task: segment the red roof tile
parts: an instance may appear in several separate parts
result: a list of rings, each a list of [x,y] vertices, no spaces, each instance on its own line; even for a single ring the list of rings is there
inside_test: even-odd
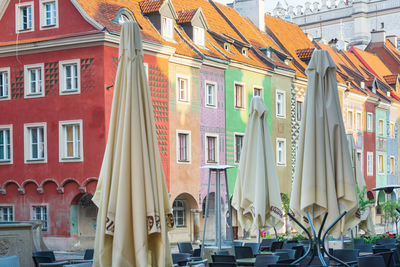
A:
[[[145,0],[140,2],[139,1],[139,5],[141,10],[143,14],[147,14],[159,11],[159,10],[162,5],[164,1],[165,0]]]
[[[177,22],[177,23],[181,24],[182,23],[187,23],[191,22],[198,9],[192,9],[190,10],[182,10],[177,12],[178,17]]]
[[[316,48],[306,48],[302,49],[297,49],[296,52],[297,56],[303,61],[308,61],[310,60],[313,53],[315,49]]]
[[[392,85],[396,84],[397,80],[398,74],[391,74],[393,75],[389,75],[383,76],[384,80],[390,85]]]

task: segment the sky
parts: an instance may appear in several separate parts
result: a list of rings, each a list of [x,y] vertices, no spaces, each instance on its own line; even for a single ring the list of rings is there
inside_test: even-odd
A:
[[[283,7],[286,7],[285,1],[289,5],[295,6],[300,5],[304,5],[304,3],[308,0],[280,0]],[[265,0],[265,11],[268,12],[272,13],[272,11],[275,7],[278,1],[279,0]],[[215,0],[213,1],[219,2],[225,4],[233,2],[233,0]]]

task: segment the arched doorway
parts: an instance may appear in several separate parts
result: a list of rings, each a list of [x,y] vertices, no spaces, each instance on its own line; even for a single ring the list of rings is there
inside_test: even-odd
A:
[[[93,244],[95,235],[96,227],[96,222],[98,210],[97,206],[92,202],[92,195],[88,193],[84,193],[76,196],[74,200],[71,204],[71,216],[70,220],[71,228],[71,232],[73,247],[82,249],[87,248],[93,248]]]
[[[176,228],[170,233],[170,242],[192,241],[199,240],[200,236],[200,231],[199,212],[197,203],[193,196],[187,193],[184,193],[177,196],[173,202],[172,206],[174,218]]]

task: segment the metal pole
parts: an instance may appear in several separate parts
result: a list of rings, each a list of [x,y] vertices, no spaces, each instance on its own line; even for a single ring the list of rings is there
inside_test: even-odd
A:
[[[219,250],[221,250],[221,203],[220,184],[220,170],[216,170],[216,185],[215,183],[216,189],[216,241],[218,249]]]
[[[209,196],[210,192],[211,174],[211,170],[210,168],[209,173],[208,186],[206,199],[205,214],[203,230],[203,236],[201,250],[201,254],[200,252],[201,257],[204,257],[204,252],[205,240],[206,230],[207,220],[209,213],[208,206],[209,208]]]
[[[229,218],[228,216],[228,221],[227,221],[230,232],[230,238],[229,240],[233,241],[233,235],[232,218],[232,213],[230,200],[229,195],[229,191],[227,177],[227,171],[228,170],[224,169],[225,180],[226,194],[226,199],[228,206],[228,212]]]

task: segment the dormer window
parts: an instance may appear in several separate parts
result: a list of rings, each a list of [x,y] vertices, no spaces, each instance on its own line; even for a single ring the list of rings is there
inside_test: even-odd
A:
[[[224,50],[229,52],[230,50],[230,44],[228,43],[224,43]]]
[[[200,46],[205,46],[205,33],[203,28],[193,26],[193,37],[195,44],[199,45]]]
[[[58,26],[58,4],[57,0],[41,0],[40,3],[40,28],[43,29],[49,28],[53,28]]]
[[[242,55],[246,56],[247,58],[248,54],[248,48],[244,47],[242,49]]]
[[[360,82],[360,87],[363,89],[365,89],[365,82],[363,81]]]
[[[163,17],[162,20],[162,36],[165,38],[169,39],[173,39],[173,20],[171,18]]]
[[[125,8],[121,8],[117,13],[115,17],[112,21],[113,23],[121,25],[126,22],[131,21],[135,21],[133,14],[127,9]]]
[[[16,31],[17,33],[22,32],[33,31],[34,29],[34,23],[33,25],[34,19],[33,6],[33,2],[23,2],[25,3],[17,4],[16,7]]]
[[[267,50],[267,57],[270,58],[272,57],[272,54],[270,50]]]

